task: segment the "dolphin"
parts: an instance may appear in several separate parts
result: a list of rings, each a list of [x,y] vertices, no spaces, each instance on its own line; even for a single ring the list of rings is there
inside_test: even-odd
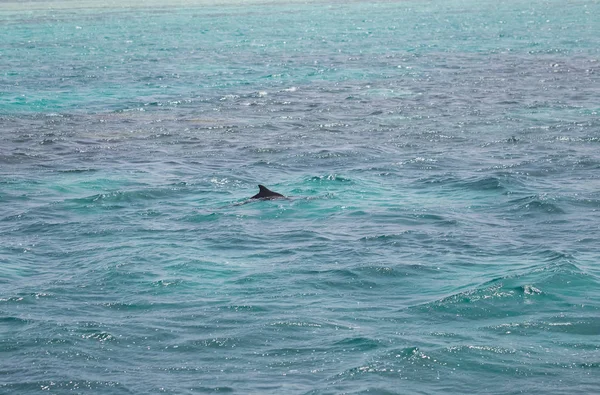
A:
[[[250,199],[254,199],[269,200],[285,198],[285,196],[276,192],[274,192],[262,185],[258,185],[259,189],[259,193],[251,197]]]

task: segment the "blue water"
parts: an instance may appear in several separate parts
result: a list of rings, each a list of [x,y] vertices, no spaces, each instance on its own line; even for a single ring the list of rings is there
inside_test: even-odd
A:
[[[600,3],[596,0],[410,1],[341,2],[205,5],[80,7],[75,0],[62,9],[40,0],[20,9],[0,3],[0,394],[131,394],[254,393],[333,394],[596,393],[600,392]],[[247,202],[259,183],[291,198],[283,200]]]

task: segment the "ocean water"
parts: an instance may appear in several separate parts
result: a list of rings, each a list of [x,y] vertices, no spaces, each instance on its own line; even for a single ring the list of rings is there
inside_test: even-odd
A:
[[[598,393],[600,389],[600,4],[598,0],[416,1],[322,1],[305,3],[284,1],[213,4],[196,2],[0,2],[0,394],[136,394],[253,393],[331,394]],[[284,200],[249,201],[259,183],[290,197]]]

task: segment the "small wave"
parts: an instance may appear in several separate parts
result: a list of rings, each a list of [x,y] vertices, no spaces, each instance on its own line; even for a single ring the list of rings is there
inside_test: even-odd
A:
[[[0,317],[0,323],[2,323],[6,325],[20,325],[24,326],[29,324],[30,320],[12,316],[7,316],[3,317]]]
[[[477,345],[463,345],[461,346],[452,346],[447,348],[446,351],[452,353],[468,353],[472,351],[493,353],[494,354],[516,354],[516,349],[510,349],[502,347],[495,346]]]
[[[507,317],[520,314],[524,311],[521,307],[528,305],[554,303],[558,300],[565,300],[564,289],[566,283],[571,291],[575,293],[577,289],[585,289],[591,287],[597,287],[598,283],[597,279],[579,269],[566,255],[551,251],[546,251],[547,258],[543,264],[539,264],[495,278],[472,288],[423,304],[413,307],[420,310],[453,314],[473,319],[479,319],[483,317]],[[539,258],[541,254],[535,254]]]
[[[395,98],[413,95],[413,92],[409,90],[395,89],[390,89],[382,88],[378,89],[376,88],[366,90],[364,93],[365,96],[371,96],[385,98]]]
[[[439,271],[436,267],[419,264],[400,264],[393,267],[391,266],[372,266],[360,267],[354,270],[362,275],[372,277],[395,278],[404,278],[408,276],[421,276],[427,273],[439,273]]]
[[[429,177],[418,180],[417,183],[426,185],[437,184],[445,185],[458,190],[479,191],[488,192],[486,191],[502,192],[506,192],[507,190],[504,179],[497,177],[472,178],[468,179],[462,179],[450,176],[434,177]]]
[[[267,311],[267,308],[260,306],[255,305],[243,304],[239,305],[238,304],[234,305],[229,305],[222,308],[223,309],[236,312],[258,313]]]
[[[353,351],[364,352],[374,350],[380,347],[382,345],[378,341],[364,337],[350,337],[334,343],[335,346],[346,351]]]
[[[339,182],[352,183],[352,180],[348,178],[335,174],[327,174],[329,175],[318,176],[314,176],[306,180],[308,182],[317,182],[321,183],[326,182]]]
[[[94,340],[101,342],[105,342],[114,340],[115,338],[114,336],[107,332],[101,331],[90,331],[90,332],[82,334],[81,336],[83,339],[87,339]]]
[[[544,201],[534,200],[520,207],[521,209],[525,209],[529,211],[536,211],[555,214],[562,214],[566,213],[558,205]]]
[[[404,277],[404,274],[402,274],[398,271],[391,267],[387,266],[370,266],[366,267],[363,267],[357,270],[363,274],[369,276],[397,277]]]
[[[575,258],[573,255],[559,251],[554,250],[550,249],[540,249],[533,251],[533,255],[537,258],[541,258],[544,262],[551,263],[557,263],[560,265],[555,268],[559,268],[562,271],[568,270],[572,272],[580,273],[580,269],[574,264]],[[548,266],[545,266],[543,270],[547,270]]]
[[[360,239],[360,241],[369,242],[374,241],[385,244],[390,244],[394,245],[403,240],[404,237],[408,234],[415,233],[411,230],[406,230],[406,231],[399,233],[368,236],[365,236]]]
[[[234,388],[230,387],[219,386],[215,387],[208,387],[203,386],[199,387],[193,387],[191,388],[192,392],[209,393],[233,393],[236,391]]]
[[[155,306],[150,303],[138,303],[116,302],[108,302],[100,304],[104,307],[112,310],[123,311],[151,311]]]
[[[320,324],[313,323],[301,321],[278,321],[273,323],[269,324],[276,327],[295,328],[302,328],[306,327],[313,328],[320,328],[323,326]]]
[[[373,235],[365,236],[359,239],[361,242],[365,242],[369,245],[382,246],[396,246],[398,245],[403,246],[407,243],[416,242],[420,244],[433,240],[434,237],[431,232],[409,229],[400,232],[387,234]],[[465,243],[460,246],[463,248],[474,248],[470,245]],[[448,222],[440,222],[436,223],[445,227],[448,226]],[[449,240],[445,240],[446,243]]]
[[[434,158],[427,158],[418,156],[414,158],[394,163],[394,165],[399,166],[409,166],[413,168],[424,169],[430,170],[437,166],[438,160]],[[436,182],[434,177],[430,178],[423,181],[433,180],[430,182]]]
[[[124,191],[120,190],[111,192],[101,193],[82,198],[72,199],[68,201],[82,204],[95,205],[100,205],[120,203],[134,203],[146,200],[155,200],[171,196],[173,192],[179,189],[179,187],[173,187],[169,188],[155,188],[136,190],[132,190]]]
[[[543,214],[565,214],[565,212],[558,204],[557,199],[550,199],[544,195],[533,195],[528,197],[512,200],[508,203],[513,206],[513,210],[516,211],[523,212],[528,215]]]
[[[530,336],[535,332],[542,332],[546,333],[550,332],[559,333],[563,333],[572,335],[597,336],[600,330],[600,318],[597,316],[584,316],[570,317],[567,315],[561,315],[561,316],[540,320],[520,322],[506,323],[488,327],[485,329],[496,332],[507,334]]]
[[[19,294],[15,296],[12,296],[4,298],[0,298],[0,302],[21,303],[35,303],[38,299],[50,297],[53,295],[48,293],[42,292],[36,292],[38,293]]]
[[[596,210],[600,210],[600,199],[594,197],[584,196],[574,196],[569,199],[569,204],[580,207],[589,208]]]
[[[182,221],[190,222],[195,223],[199,223],[217,221],[221,217],[218,213],[212,212],[210,213],[198,213],[188,216],[181,218]]]
[[[306,155],[316,159],[323,159],[344,158],[349,158],[357,156],[357,152],[352,150],[332,150],[324,149],[316,152],[307,153]]]
[[[319,280],[314,285],[319,288],[324,285],[336,289],[352,290],[353,289],[364,289],[375,288],[379,286],[379,284],[366,278],[356,271],[349,269],[333,269],[329,270],[309,270],[298,272],[304,274],[310,278],[313,277],[318,276]]]
[[[153,286],[162,288],[171,287],[175,287],[182,284],[184,281],[180,279],[166,280],[160,279],[162,280],[153,281],[152,284]]]
[[[206,348],[211,349],[216,348],[214,349],[229,348],[235,347],[242,342],[239,338],[229,337],[208,337],[203,339],[190,340],[179,344],[175,344],[167,347],[172,350],[184,353],[189,352],[197,352],[201,351]]]
[[[429,223],[446,227],[447,226],[449,227],[458,225],[459,221],[455,219],[448,218],[444,216],[436,214],[428,213],[424,213],[422,214],[414,214],[415,221],[418,223]]]
[[[54,380],[32,381],[16,382],[4,385],[0,383],[0,388],[5,388],[9,390],[9,393],[26,393],[38,391],[53,393],[64,393],[69,392],[76,393],[80,393],[97,390],[100,392],[114,392],[116,388],[116,393],[132,393],[131,389],[116,381],[79,380],[69,379],[52,379]]]
[[[470,180],[460,183],[460,185],[467,189],[479,191],[491,191],[493,190],[502,191],[506,190],[501,181],[501,180],[495,177],[485,177],[487,178],[480,179]]]
[[[378,376],[385,375],[391,375],[394,377],[405,377],[413,372],[420,375],[428,373],[418,368],[425,368],[428,370],[434,366],[441,366],[443,363],[436,358],[417,347],[412,346],[399,349],[392,349],[379,356],[376,360],[368,362],[362,365],[350,368],[336,375],[337,379],[353,378],[357,376],[373,374]],[[415,367],[416,371],[412,369],[408,370],[407,366]],[[388,393],[377,390],[376,393]]]
[[[72,173],[89,173],[96,172],[99,170],[92,168],[84,168],[80,169],[72,169],[62,170],[58,170],[59,173],[63,173],[67,174]]]
[[[428,304],[437,307],[448,307],[452,305],[470,304],[479,301],[514,297],[521,290],[518,288],[513,288],[504,286],[500,279],[490,281],[487,285],[454,294]]]
[[[586,363],[581,363],[580,362],[579,367],[589,369],[600,369],[600,362],[588,362]]]

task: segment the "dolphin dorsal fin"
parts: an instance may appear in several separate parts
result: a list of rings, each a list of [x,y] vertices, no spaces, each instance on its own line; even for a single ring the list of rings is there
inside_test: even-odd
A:
[[[284,197],[284,196],[276,192],[274,192],[262,185],[258,185],[259,191],[259,193],[251,197],[251,199],[270,199]]]

